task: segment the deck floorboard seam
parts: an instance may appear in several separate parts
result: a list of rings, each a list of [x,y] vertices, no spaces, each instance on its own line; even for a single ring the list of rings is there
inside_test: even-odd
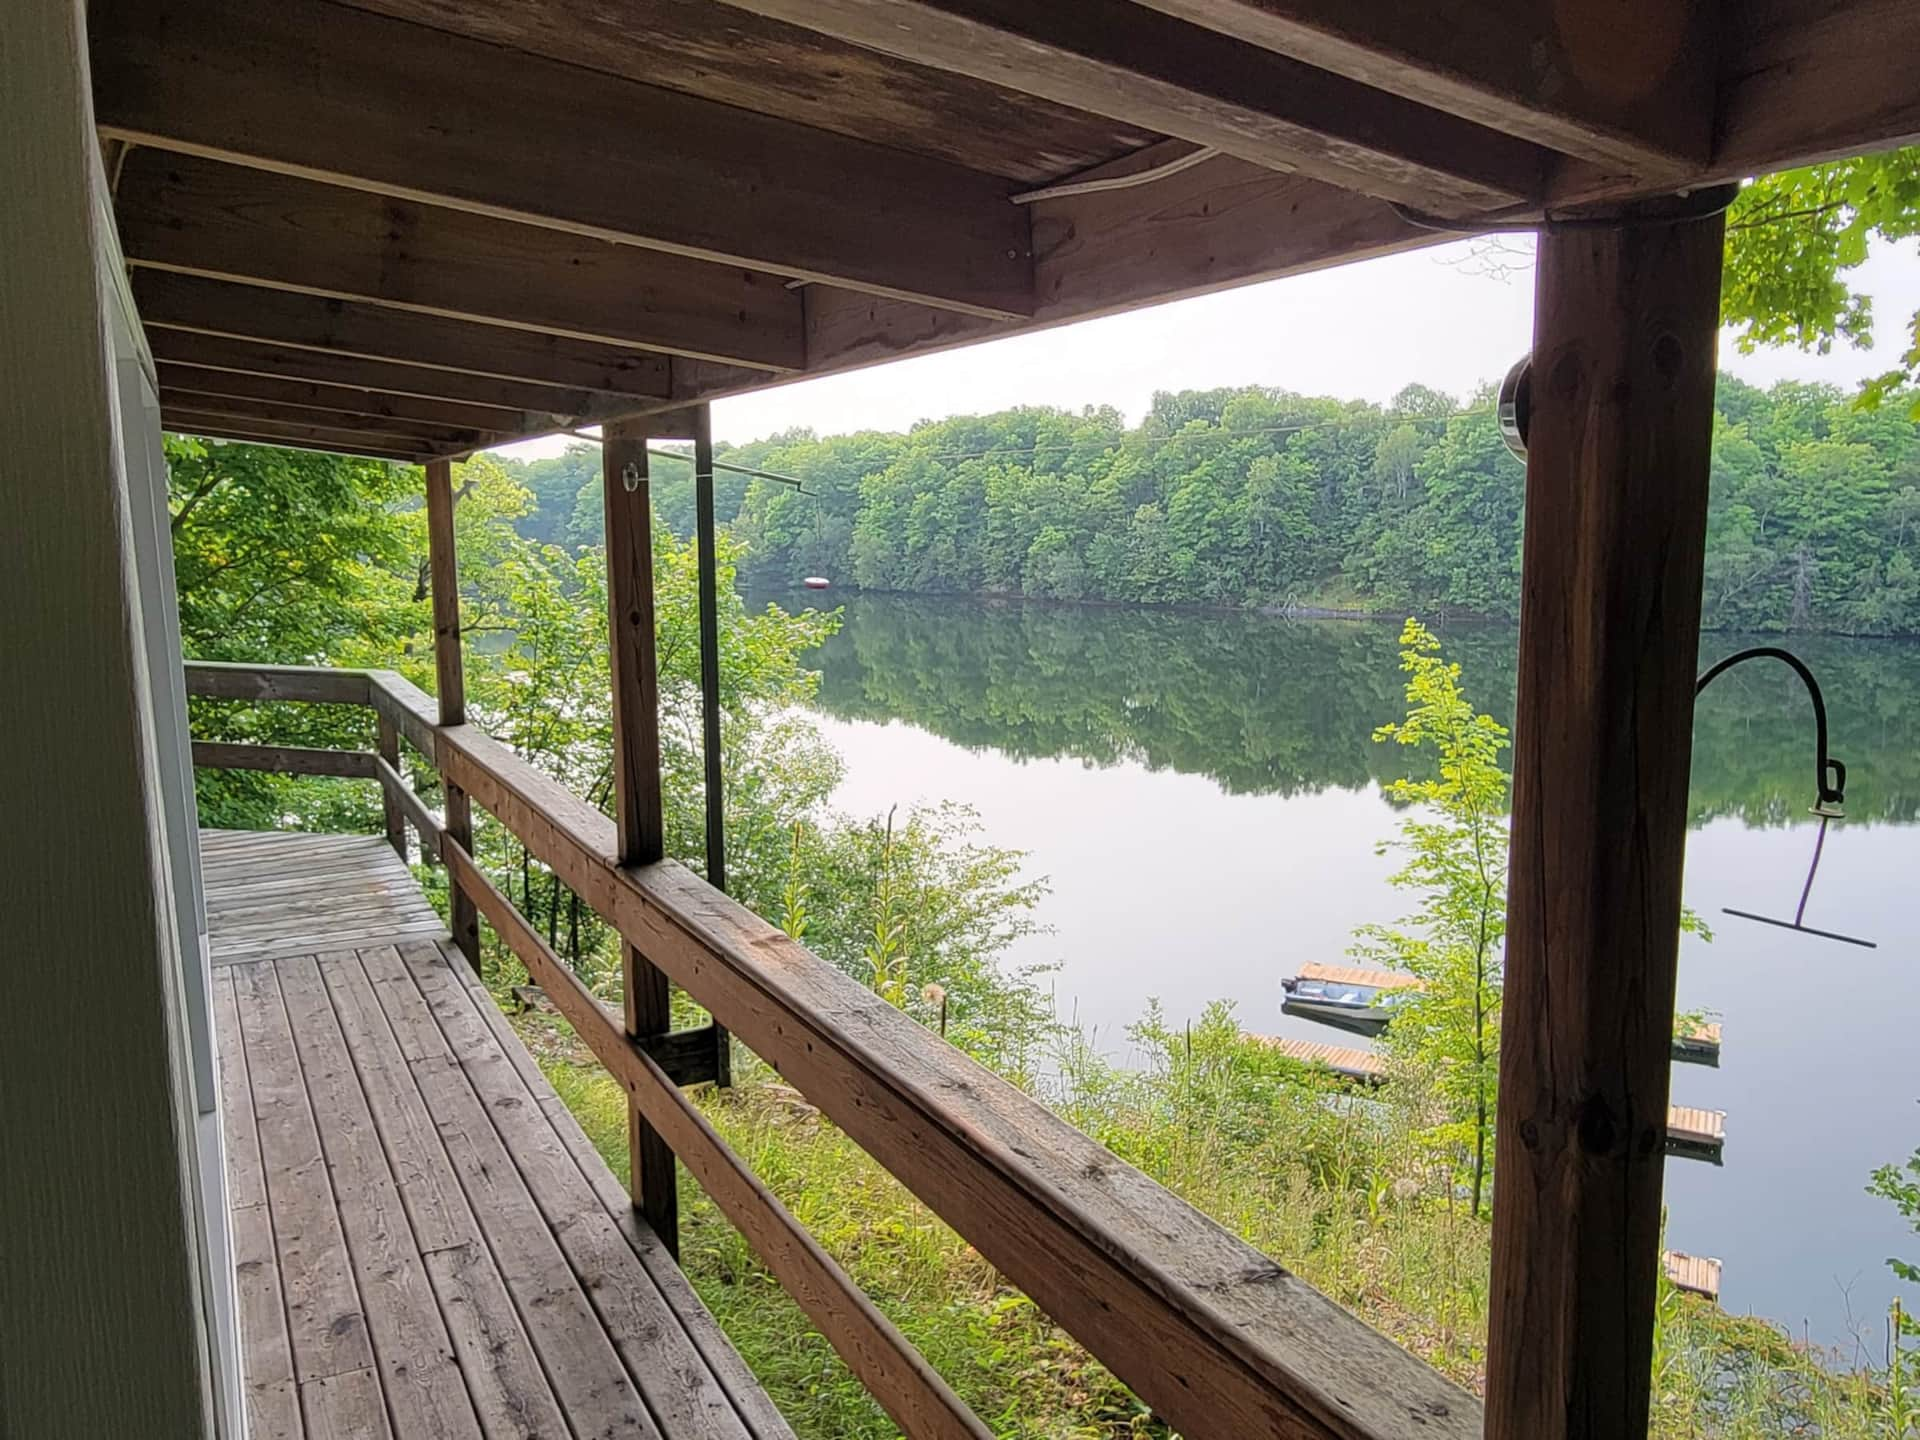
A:
[[[767,1399],[759,1381],[694,1290],[689,1279],[654,1236],[649,1248],[635,1232],[641,1224],[624,1192],[610,1194],[604,1181],[617,1188],[618,1182],[573,1113],[540,1073],[537,1062],[523,1044],[507,1045],[504,1037],[512,1033],[509,1018],[496,1007],[479,1012],[500,1042],[504,1054],[533,1094],[533,1075],[548,1089],[545,1095],[534,1093],[534,1100],[582,1180],[664,1300],[753,1440],[796,1440],[790,1426]],[[439,947],[449,969],[462,979],[456,965],[464,961],[444,943]],[[679,1280],[677,1287],[661,1273],[663,1267]],[[697,1316],[682,1307],[688,1304],[701,1307]]]
[[[699,1408],[732,1440],[793,1440],[791,1431],[768,1403],[751,1398],[759,1384],[679,1270],[621,1192],[618,1211],[561,1123],[578,1127],[489,993],[447,943],[403,947],[401,952],[418,984],[426,972],[453,997],[449,1006],[475,1023],[491,1054],[457,1039],[431,994],[427,998],[437,1023],[487,1103],[477,1066],[498,1067],[527,1121],[546,1136],[548,1161],[577,1186],[577,1208],[567,1211],[567,1231],[587,1220],[603,1226],[606,1243],[645,1305],[678,1334],[675,1346],[687,1367],[683,1389],[663,1386],[657,1402],[618,1338],[615,1347],[667,1434],[673,1435],[662,1406]],[[567,1255],[613,1335],[617,1322],[599,1303],[597,1297],[618,1287],[591,1285],[570,1250]],[[580,1137],[607,1182],[618,1184],[582,1132]],[[654,1256],[645,1255],[637,1231],[653,1239]],[[714,1351],[733,1353],[736,1365],[715,1361]],[[542,1208],[542,1188],[529,1178],[529,1188]],[[665,1269],[681,1281],[674,1286],[658,1272]],[[509,1152],[520,1157],[523,1147],[509,1144]],[[563,1222],[550,1214],[557,1231]]]

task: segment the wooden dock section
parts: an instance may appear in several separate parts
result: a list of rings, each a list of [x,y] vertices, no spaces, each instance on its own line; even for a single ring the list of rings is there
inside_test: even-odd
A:
[[[471,972],[392,849],[375,837],[207,834],[216,1024],[252,1439],[482,1440],[482,1436],[651,1436],[666,1440],[791,1440],[791,1432]],[[335,896],[357,896],[348,915],[327,908]]]
[[[1422,983],[1418,978],[1404,973],[1361,967],[1307,962],[1300,967],[1297,977],[1303,980],[1319,981],[1331,984],[1365,986],[1381,989],[1420,988]]]
[[[1718,1022],[1702,1022],[1676,1032],[1673,1044],[1673,1059],[1679,1063],[1700,1064],[1717,1068],[1720,1060],[1722,1028]]]
[[[1703,1160],[1716,1164],[1722,1163],[1725,1140],[1726,1112],[1674,1105],[1670,1106],[1667,1139],[1667,1153],[1678,1157]]]
[[[1303,1063],[1320,1064],[1344,1078],[1361,1084],[1376,1085],[1384,1083],[1389,1073],[1385,1058],[1376,1052],[1286,1037],[1248,1034],[1278,1052]],[[1670,1105],[1666,1147],[1668,1154],[1681,1158],[1722,1163],[1725,1139],[1726,1112]]]
[[[1700,1296],[1717,1303],[1720,1294],[1723,1263],[1717,1258],[1693,1256],[1679,1251],[1665,1251],[1662,1257],[1663,1269],[1667,1278],[1677,1289]]]
[[[1371,1084],[1384,1082],[1387,1072],[1384,1060],[1376,1053],[1353,1048],[1276,1036],[1258,1036],[1264,1043],[1290,1058],[1304,1062],[1320,1064],[1350,1079]]]
[[[1300,965],[1298,979],[1334,985],[1362,986],[1384,991],[1423,988],[1423,981],[1406,973],[1364,967],[1308,962]],[[1717,1022],[1702,1022],[1675,1033],[1671,1054],[1674,1062],[1719,1067],[1723,1027]],[[1307,1007],[1296,1010],[1289,1008],[1287,1012],[1318,1023],[1348,1028]],[[1360,1032],[1370,1036],[1389,1023],[1384,1016],[1376,1025]]]

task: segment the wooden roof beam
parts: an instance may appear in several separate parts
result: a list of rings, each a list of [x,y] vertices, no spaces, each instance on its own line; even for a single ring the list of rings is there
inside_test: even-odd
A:
[[[554,427],[554,415],[371,390],[367,388],[315,383],[161,361],[156,366],[162,393],[180,395],[184,404],[208,410],[185,396],[218,397],[272,404],[292,420],[314,411],[354,414],[364,419],[396,421],[502,434],[522,434]]]
[[[203,408],[172,397],[161,400],[162,424],[171,429],[185,426],[203,434],[219,434],[224,427],[257,439],[309,440],[335,445],[365,444],[389,453],[422,454],[458,453],[482,447],[488,438],[468,433],[426,435],[378,422],[353,424],[345,416],[332,423],[303,421],[263,415],[233,415],[220,408]]]
[[[407,397],[484,405],[529,412],[537,422],[560,428],[591,421],[599,407],[638,403],[585,392],[487,376],[275,345],[271,343],[148,325],[146,335],[155,360],[217,371],[315,385],[341,386]],[[611,407],[599,413],[620,413]]]
[[[1604,4],[1541,5],[1535,0],[1424,0],[1416,5],[1374,0],[1137,0],[1154,10],[1568,154],[1650,179],[1682,176],[1707,164],[1714,123],[1717,7],[1706,0],[1610,0]]]
[[[1494,209],[1539,196],[1547,169],[1548,153],[1524,141],[1122,0],[1084,0],[1075,4],[1032,4],[1022,0],[724,0],[732,7],[800,26],[895,57],[971,77],[1210,147],[1267,168],[1304,174],[1347,188],[1426,207],[1469,212]]]
[[[671,0],[515,0],[511,3],[450,4],[445,0],[344,0],[362,9],[746,109],[776,115],[800,124],[859,138],[882,137],[888,145],[1036,187],[1140,148],[1159,138],[1150,132],[1028,97],[968,77],[910,64],[794,26],[762,20],[720,5]]]
[[[207,438],[419,464],[432,457],[430,450],[402,437],[312,428],[238,422],[229,417],[169,409],[161,413],[162,428],[168,432]]]
[[[324,351],[331,354],[445,369],[541,386],[649,400],[671,397],[671,356],[526,330],[472,322],[369,304],[145,268],[131,276],[134,301],[144,324]],[[519,403],[508,408],[575,413],[585,401],[565,405]]]
[[[1031,309],[1031,263],[1026,213],[1007,199],[1011,182],[947,163],[320,0],[96,0],[89,12],[94,95],[103,136],[189,153],[557,230],[584,238],[871,291],[1003,318]]]
[[[1920,6],[1909,0],[1754,0],[1726,8],[1727,22],[1720,39],[1718,102],[1711,159],[1686,178],[1691,187],[1731,182],[1786,169],[1920,142],[1920,86],[1913,82],[1913,56],[1920,53]],[[1549,203],[1562,206],[1630,199],[1649,190],[1644,180],[1572,159],[1561,165],[1549,183]]]
[[[202,415],[227,417],[241,424],[259,421],[350,431],[364,431],[405,438],[425,449],[437,451],[503,443],[519,432],[499,428],[482,430],[444,426],[406,417],[374,416],[348,411],[285,405],[277,401],[185,390],[164,382],[158,391],[162,411],[182,411]]]
[[[797,371],[805,366],[800,295],[775,277],[495,218],[386,198],[380,195],[186,155],[136,149],[124,166],[115,202],[123,249],[130,263],[468,321],[526,329],[595,343],[660,351],[772,371]]]
[[[1447,237],[1409,225],[1379,200],[1298,176],[1283,176],[1224,156],[1142,187],[1084,194],[1035,203],[1037,313],[1031,321],[1015,326],[825,287],[806,291],[811,373],[836,373],[1133,309],[1143,304],[1185,298],[1441,242]],[[1153,152],[1091,172],[1090,178],[1167,158],[1187,148],[1183,142],[1170,142]],[[709,399],[755,389],[718,377],[687,400]]]
[[[1723,40],[1719,115],[1712,169],[1717,178],[1734,178],[1920,142],[1920,83],[1915,82],[1915,57],[1920,54],[1920,6],[1909,0],[1751,0],[1728,10],[1730,26]]]

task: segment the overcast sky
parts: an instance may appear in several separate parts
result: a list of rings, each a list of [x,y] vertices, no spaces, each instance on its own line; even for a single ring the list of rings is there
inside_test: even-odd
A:
[[[1532,304],[1531,238],[1507,241],[1515,253],[1503,276],[1466,242],[1370,261],[837,376],[807,381],[713,404],[715,438],[738,443],[800,425],[825,435],[870,428],[904,430],[917,421],[1028,404],[1069,408],[1112,403],[1136,423],[1156,391],[1257,384],[1309,393],[1384,401],[1413,381],[1465,398],[1480,381],[1497,379],[1529,344]],[[1722,367],[1758,385],[1786,378],[1817,379],[1848,387],[1891,366],[1904,346],[1906,321],[1920,305],[1920,244],[1879,245],[1851,282],[1875,297],[1877,352],[1840,348],[1826,358],[1779,349],[1743,356],[1723,340]],[[524,457],[560,452],[562,438],[509,447]]]

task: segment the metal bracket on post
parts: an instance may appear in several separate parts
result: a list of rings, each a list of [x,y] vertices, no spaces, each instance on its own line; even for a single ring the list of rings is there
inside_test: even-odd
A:
[[[727,1042],[727,1033],[723,1027],[710,1024],[652,1036],[636,1037],[636,1044],[657,1064],[675,1084],[684,1087],[707,1083],[728,1083],[722,1076],[720,1060]]]

